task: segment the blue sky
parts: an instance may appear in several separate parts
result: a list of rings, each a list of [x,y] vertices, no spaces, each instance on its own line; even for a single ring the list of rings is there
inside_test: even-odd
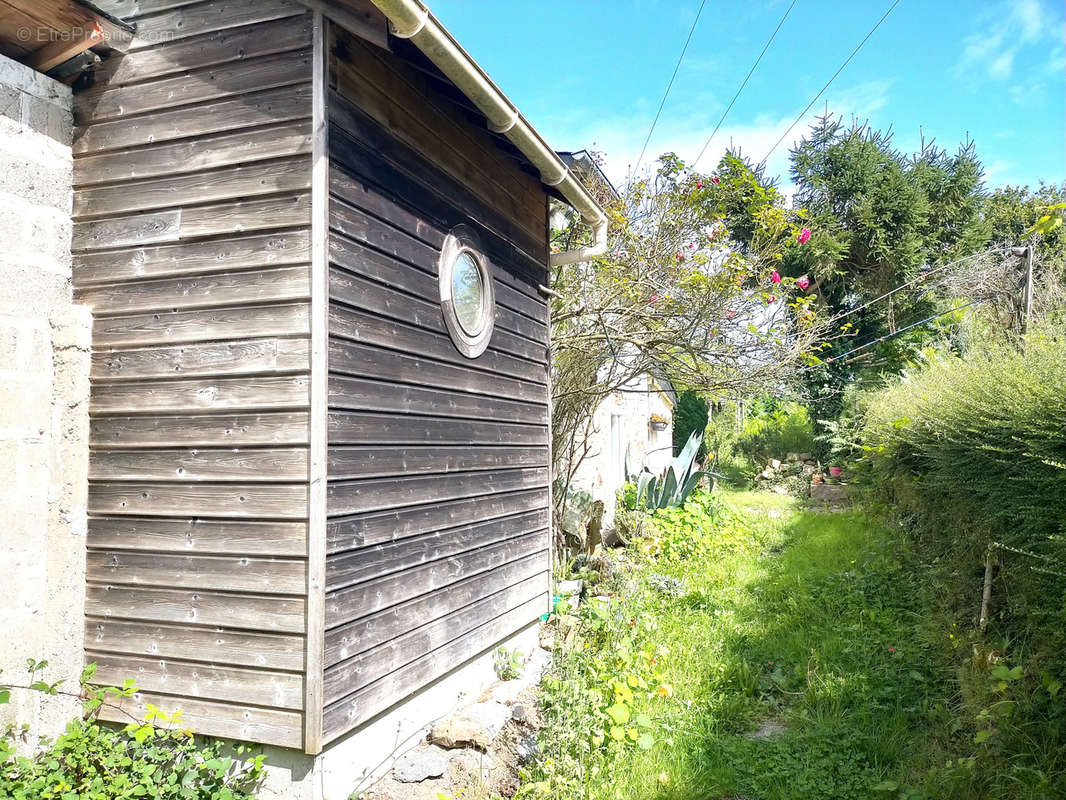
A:
[[[808,119],[825,109],[894,129],[896,146],[909,151],[917,148],[921,133],[951,150],[968,135],[975,139],[989,187],[1066,179],[1066,4],[1063,0],[903,0],[813,108]],[[636,159],[698,6],[698,0],[429,0],[433,11],[557,150],[592,148],[606,152],[608,176],[621,182]],[[758,162],[889,6],[891,0],[799,0],[698,167],[710,170],[731,140]],[[671,149],[687,161],[692,161],[791,0],[748,0],[726,3],[708,0],[645,159]],[[770,157],[767,172],[787,178],[788,146],[804,133],[805,119]]]

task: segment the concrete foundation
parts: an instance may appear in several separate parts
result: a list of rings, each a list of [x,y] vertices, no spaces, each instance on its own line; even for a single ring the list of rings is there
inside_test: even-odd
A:
[[[497,679],[493,669],[493,648],[453,671],[432,685],[411,696],[350,734],[328,745],[324,752],[312,757],[289,749],[266,747],[267,780],[259,796],[264,800],[343,800],[370,787],[375,781],[390,770],[397,759],[424,739],[433,723],[476,699]],[[539,624],[533,624],[501,644],[529,656],[538,645]]]
[[[61,679],[75,692],[83,661],[83,647],[89,373],[91,314],[71,302],[72,104],[69,88],[0,55],[0,423],[0,505],[5,517],[0,540],[0,562],[5,566],[0,592],[5,624],[0,649],[0,682],[26,684],[26,660],[32,658],[50,662],[42,677],[50,682]],[[74,699],[44,697],[33,692],[15,691],[9,706],[0,706],[0,723],[29,723],[33,736],[58,734],[81,707]]]

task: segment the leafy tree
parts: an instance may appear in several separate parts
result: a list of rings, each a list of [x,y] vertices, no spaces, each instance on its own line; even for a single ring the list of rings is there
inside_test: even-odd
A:
[[[1041,183],[1035,191],[1025,187],[1006,187],[998,189],[989,195],[983,204],[982,213],[994,244],[1009,245],[1033,244],[1036,249],[1036,262],[1061,280],[1066,278],[1066,227],[1061,224],[1042,234],[1034,230],[1038,220],[1060,203],[1066,202],[1066,183],[1058,185]]]
[[[678,455],[688,442],[693,432],[697,432],[702,435],[708,423],[708,405],[706,401],[693,391],[687,390],[679,394],[677,404],[674,410],[672,435],[674,456]],[[696,459],[702,463],[706,457],[706,446],[702,441]]]
[[[601,196],[610,218],[608,254],[589,262],[555,267],[552,276],[552,435],[558,519],[563,517],[572,478],[582,460],[590,454],[593,412],[602,399],[616,390],[627,391],[636,375],[661,369],[673,383],[710,396],[741,396],[760,387],[778,387],[824,332],[811,297],[776,272],[784,251],[797,245],[797,221],[776,195],[753,186],[744,169],[729,177],[692,173],[674,155],[665,155],[653,177],[630,184],[620,198]],[[730,237],[724,216],[731,197],[741,197],[745,186],[769,199],[757,203],[748,221],[744,246],[738,248]],[[585,241],[588,234],[568,210],[553,245],[567,250]]]

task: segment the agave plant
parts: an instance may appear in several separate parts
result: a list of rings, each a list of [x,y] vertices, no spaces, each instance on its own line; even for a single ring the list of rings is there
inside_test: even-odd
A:
[[[636,494],[638,505],[642,504],[653,513],[657,510],[673,506],[682,506],[703,477],[709,477],[710,473],[694,469],[696,456],[702,441],[702,434],[694,431],[686,444],[661,476],[655,476],[645,465],[638,474],[633,471],[629,453],[627,449],[625,469],[627,480],[636,484]]]

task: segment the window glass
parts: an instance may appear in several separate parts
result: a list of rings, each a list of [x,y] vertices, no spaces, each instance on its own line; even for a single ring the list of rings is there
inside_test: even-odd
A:
[[[480,330],[484,317],[484,288],[480,270],[475,260],[469,252],[462,251],[457,258],[452,273],[452,295],[456,317],[463,330],[472,336]]]

